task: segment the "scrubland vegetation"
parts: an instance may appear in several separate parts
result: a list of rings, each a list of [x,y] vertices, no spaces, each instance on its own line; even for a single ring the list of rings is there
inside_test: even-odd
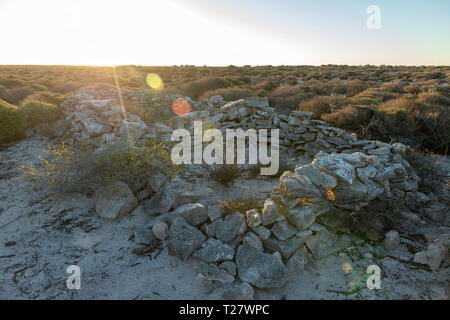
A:
[[[337,126],[357,133],[360,138],[377,139],[388,142],[394,139],[405,142],[419,150],[442,154],[447,154],[450,143],[450,119],[449,115],[450,97],[450,67],[444,66],[366,66],[324,65],[319,67],[311,66],[204,67],[184,66],[161,67],[124,66],[118,67],[0,66],[0,92],[2,120],[0,143],[5,143],[22,138],[25,126],[33,127],[42,122],[53,121],[58,115],[57,108],[65,97],[82,88],[92,88],[103,89],[120,87],[120,89],[149,90],[145,80],[148,73],[156,73],[164,80],[164,89],[157,94],[178,93],[200,100],[219,94],[226,100],[234,100],[253,95],[268,96],[272,105],[280,112],[287,112],[294,109],[313,112],[313,118],[325,120]],[[125,104],[129,111],[137,114],[147,122],[159,116],[145,111],[144,106],[125,100]]]

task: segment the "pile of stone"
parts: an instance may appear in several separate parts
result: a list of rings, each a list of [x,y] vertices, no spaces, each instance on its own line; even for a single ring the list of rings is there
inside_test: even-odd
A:
[[[148,126],[137,116],[126,111],[124,107],[118,103],[116,99],[112,98],[97,98],[94,93],[87,91],[80,91],[62,103],[63,113],[63,117],[53,125],[53,137],[72,138],[77,141],[86,141],[98,146],[119,141],[123,141],[135,143],[150,131]]]
[[[54,125],[55,136],[72,137],[78,140],[95,141],[99,145],[124,140],[136,143],[146,139],[155,138],[168,142],[174,129],[182,128],[193,130],[193,120],[201,120],[204,127],[213,127],[222,130],[238,128],[280,128],[280,150],[292,154],[305,153],[315,156],[309,165],[298,166],[293,172],[287,171],[281,176],[279,186],[275,188],[261,211],[251,210],[244,213],[226,213],[219,205],[206,202],[214,195],[214,190],[196,185],[189,189],[182,180],[165,184],[165,179],[156,177],[150,182],[152,198],[143,202],[143,211],[155,219],[135,235],[138,243],[148,243],[155,237],[167,243],[169,253],[184,261],[191,256],[199,260],[199,279],[227,284],[234,283],[237,277],[242,283],[224,294],[228,297],[252,297],[253,287],[266,288],[280,287],[286,280],[290,270],[303,270],[309,261],[326,257],[351,245],[352,237],[348,235],[336,235],[328,223],[364,208],[373,200],[393,197],[413,206],[421,194],[417,191],[419,178],[409,164],[400,154],[406,147],[401,144],[388,144],[377,141],[358,140],[355,135],[330,126],[319,120],[312,120],[309,112],[293,111],[288,115],[277,114],[270,106],[267,98],[255,97],[226,102],[218,95],[198,103],[186,98],[193,108],[185,115],[169,116],[165,119],[147,126],[138,116],[129,113],[114,99],[104,98],[98,99],[90,92],[79,92],[63,104],[65,117]],[[125,184],[119,182],[114,185],[99,189],[96,195],[97,212],[103,219],[114,220],[130,212],[140,201],[151,195],[134,195]],[[416,255],[416,261],[436,267],[439,263],[430,258],[435,251],[444,256],[444,250],[439,243]],[[158,108],[170,111],[170,101],[180,96],[150,97]]]
[[[193,121],[202,121],[204,128],[216,128],[222,130],[240,128],[244,130],[251,128],[264,129],[280,129],[280,152],[293,156],[300,154],[307,154],[314,156],[320,151],[342,153],[352,153],[360,151],[369,155],[390,156],[392,145],[378,141],[358,140],[354,133],[348,133],[344,130],[330,126],[326,122],[319,120],[311,120],[312,113],[295,110],[288,115],[276,113],[274,108],[269,106],[269,101],[267,97],[251,97],[228,102],[223,100],[222,96],[214,96],[201,102],[194,101],[188,97],[174,94],[159,96],[147,91],[137,92],[130,90],[122,90],[123,98],[129,99],[136,103],[146,104],[146,109],[150,109],[163,119],[148,125],[137,116],[126,111],[113,94],[108,97],[100,97],[92,90],[78,92],[63,103],[64,117],[53,125],[53,135],[57,137],[72,138],[78,141],[87,141],[99,146],[120,141],[127,141],[134,143],[147,139],[157,138],[167,143],[171,143],[171,135],[174,129],[184,128],[193,131]],[[186,100],[190,107],[190,112],[183,115],[175,115],[172,110],[172,101],[180,98]]]
[[[198,271],[201,279],[226,283],[234,282],[236,275],[243,282],[261,288],[269,288],[281,286],[287,278],[289,270],[302,270],[310,259],[320,259],[343,249],[351,245],[351,236],[338,236],[316,221],[319,216],[330,214],[334,215],[337,210],[359,210],[368,205],[369,201],[385,196],[395,189],[403,190],[407,194],[417,189],[417,178],[406,161],[396,155],[386,158],[362,153],[344,154],[328,154],[321,151],[310,164],[297,167],[294,172],[286,171],[280,178],[279,186],[273,192],[271,198],[266,200],[262,211],[250,210],[244,214],[236,213],[227,214],[218,206],[206,207],[199,203],[190,203],[184,204],[171,211],[174,195],[166,191],[160,194],[167,196],[164,201],[151,199],[144,208],[147,213],[153,214],[166,211],[147,227],[152,227],[154,235],[161,240],[166,240],[170,253],[184,261],[191,255],[201,261]],[[169,207],[154,211],[157,203],[169,204]]]
[[[223,103],[218,110],[218,113],[213,118],[214,122],[220,124],[220,127],[225,129],[230,128],[241,128],[245,129],[250,128],[274,128],[273,119],[275,109],[269,106],[269,102],[267,97],[249,97],[249,98]],[[220,100],[218,98],[214,101]],[[215,97],[210,98],[214,99]]]

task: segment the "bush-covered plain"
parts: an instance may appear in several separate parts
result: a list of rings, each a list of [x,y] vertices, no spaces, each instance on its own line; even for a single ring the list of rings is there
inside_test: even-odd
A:
[[[448,152],[450,144],[450,123],[448,119],[450,103],[450,66],[375,66],[371,65],[359,66],[335,65],[309,66],[258,66],[198,67],[189,65],[166,67],[151,67],[130,65],[115,67],[48,66],[0,66],[0,99],[18,107],[30,100],[37,100],[58,106],[69,95],[82,88],[98,88],[103,90],[109,88],[132,89],[144,92],[150,90],[145,80],[148,73],[157,73],[164,82],[164,89],[155,94],[176,93],[189,96],[194,99],[204,99],[217,94],[221,95],[227,100],[233,100],[253,95],[269,97],[271,105],[283,113],[295,109],[312,111],[314,118],[329,121],[340,127],[357,132],[360,138],[373,138],[388,142],[392,140],[401,140],[419,149],[444,154]],[[155,115],[149,114],[142,110],[141,106],[125,99],[124,103],[128,110],[141,116],[147,121],[155,120]]]

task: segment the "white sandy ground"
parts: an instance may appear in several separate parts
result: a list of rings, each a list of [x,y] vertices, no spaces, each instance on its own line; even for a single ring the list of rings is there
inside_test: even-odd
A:
[[[96,217],[85,198],[59,196],[42,191],[31,190],[27,182],[15,179],[18,175],[17,166],[30,160],[35,161],[41,149],[47,146],[45,138],[35,137],[17,143],[5,150],[0,151],[0,299],[220,299],[226,286],[215,283],[205,283],[197,278],[196,266],[198,261],[191,257],[185,263],[169,255],[164,244],[149,256],[134,255],[133,250],[139,247],[133,240],[134,229],[150,220],[139,207],[129,216],[118,222],[103,222]],[[282,287],[268,290],[255,290],[255,299],[450,299],[449,284],[450,274],[448,258],[438,272],[431,272],[401,262],[396,259],[380,257],[375,253],[383,251],[380,247],[374,247],[364,243],[351,249],[318,261],[308,267],[306,271],[291,275]],[[347,290],[347,282],[355,280],[356,276],[371,264],[379,265],[382,270],[381,290],[370,290],[364,287],[357,293],[348,296],[338,292]],[[81,269],[81,290],[69,290],[66,286],[67,266],[77,264]],[[403,244],[390,254],[405,259],[412,257]],[[351,262],[353,269],[352,275],[346,275],[342,268],[344,262]],[[243,185],[240,190],[252,191],[250,187]],[[223,197],[228,195],[222,190]]]

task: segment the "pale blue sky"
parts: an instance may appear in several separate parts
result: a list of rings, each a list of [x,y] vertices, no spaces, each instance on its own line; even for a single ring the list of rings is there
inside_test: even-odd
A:
[[[0,36],[4,45],[0,53],[0,64],[63,64],[108,65],[134,64],[139,65],[177,65],[184,64],[207,65],[276,65],[289,64],[302,65],[339,64],[450,65],[450,1],[438,0],[421,1],[415,0],[375,0],[371,1],[329,0],[306,1],[302,0],[132,0],[64,0],[0,0]],[[366,25],[367,15],[366,8],[370,5],[377,5],[381,11],[381,30],[369,30]]]

